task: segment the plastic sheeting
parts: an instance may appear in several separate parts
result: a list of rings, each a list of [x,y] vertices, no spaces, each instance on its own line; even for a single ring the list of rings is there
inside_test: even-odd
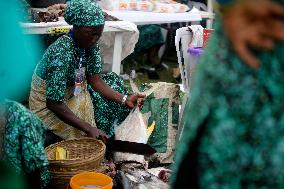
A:
[[[139,36],[139,32],[136,25],[130,22],[126,21],[120,21],[118,22],[112,21],[107,23],[109,28],[110,27],[115,28],[119,30],[122,30],[122,45],[121,60],[122,60],[132,53],[134,50],[135,46],[138,41]],[[114,44],[115,38],[115,32],[118,32],[116,31],[108,31],[103,33],[101,38],[99,42],[100,44],[101,49],[101,53],[104,63],[112,63],[113,61]],[[123,31],[127,31],[128,32],[123,32]]]

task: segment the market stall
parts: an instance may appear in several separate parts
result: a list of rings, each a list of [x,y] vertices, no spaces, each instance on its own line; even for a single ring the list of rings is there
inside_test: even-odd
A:
[[[121,61],[130,54],[132,53],[138,40],[139,34],[136,25],[153,24],[160,24],[180,22],[197,22],[203,19],[208,19],[213,17],[213,14],[197,10],[194,7],[191,11],[182,13],[157,13],[153,12],[133,11],[105,11],[110,15],[125,21],[106,21],[104,32],[100,40],[101,50],[102,55],[104,62],[111,64],[111,70],[116,73],[120,74]],[[62,17],[56,22],[25,23],[21,24],[24,29],[25,33],[30,34],[48,34],[65,33],[69,31],[72,26],[67,24]]]
[[[172,163],[172,159],[175,149],[175,141],[178,123],[179,88],[176,84],[160,82],[147,84],[143,90],[146,96],[144,107],[141,112],[137,106],[127,117],[123,123],[119,124],[115,131],[115,138],[108,139],[105,146],[103,142],[92,139],[86,139],[82,138],[71,141],[65,138],[66,140],[49,146],[45,149],[48,156],[53,188],[66,188],[69,183],[72,188],[77,188],[72,184],[76,184],[74,181],[82,171],[101,172],[113,176],[113,172],[118,176],[125,177],[128,183],[134,186],[148,188],[168,188],[168,179],[170,172],[167,168]],[[120,74],[120,64],[121,60],[130,54],[133,50],[138,39],[138,31],[136,25],[151,24],[157,24],[181,22],[200,21],[202,18],[198,10],[194,8],[188,12],[178,13],[132,12],[127,11],[121,13],[126,14],[124,18],[120,17],[118,18],[126,21],[106,21],[103,34],[100,41],[101,51],[104,62],[112,62],[112,71]],[[77,23],[68,21],[68,12],[67,10],[65,16],[67,23],[61,15],[54,20],[35,23],[20,23],[26,34],[59,34],[69,32],[73,25],[80,27],[100,27],[100,33],[96,36],[101,36],[104,22],[102,11],[99,18],[92,19],[92,21],[102,21],[93,25],[81,25]],[[55,53],[65,41],[58,40],[58,46],[54,46],[55,51],[49,51],[49,55],[57,59],[59,54],[64,55],[68,52],[74,52],[74,57],[76,62],[76,51],[71,48],[66,50]],[[111,163],[103,161],[106,149],[114,153],[113,159],[109,159]],[[81,49],[84,54],[80,57],[79,72],[83,61],[86,61],[86,53],[85,49]],[[77,183],[79,187],[100,185],[102,183]],[[131,85],[134,93],[140,93],[137,86]],[[32,86],[33,90],[38,91],[34,84],[37,80],[33,80]],[[70,33],[72,45],[76,38]],[[159,164],[148,166],[148,162],[156,162]],[[93,112],[81,111],[86,114],[93,116]],[[110,180],[106,185],[113,184],[111,179],[105,175],[104,176]],[[118,165],[117,169],[111,167],[110,163],[114,164]],[[92,9],[88,15],[96,15]],[[83,175],[79,180],[86,179],[87,175]],[[123,104],[127,98],[127,94],[122,99]],[[36,111],[32,108],[34,103],[30,103],[30,107],[35,113]],[[85,14],[77,14],[74,18],[77,18]],[[78,95],[77,91],[74,89],[74,96]],[[119,178],[116,180],[122,182],[124,179]],[[84,76],[82,71],[78,78]],[[111,15],[116,12],[111,12],[105,11]],[[81,18],[81,23],[85,23],[85,20]],[[43,84],[39,85],[47,91]],[[50,78],[50,75],[46,75],[45,79]],[[78,86],[75,79],[75,89]],[[85,107],[91,107],[89,102]],[[130,21],[126,18],[136,19]],[[84,10],[89,10],[87,5]],[[56,76],[60,75],[52,71]],[[136,162],[129,165],[128,162]],[[72,58],[69,63],[73,62],[73,56]],[[98,181],[104,180],[99,177]],[[85,40],[94,42],[91,39]],[[77,6],[74,10],[79,10]],[[91,64],[93,59],[89,59]],[[79,98],[74,98],[77,102]],[[48,103],[43,102],[44,106]],[[130,125],[133,129],[129,130]],[[96,58],[101,59],[98,55]],[[63,133],[67,133],[65,129]]]

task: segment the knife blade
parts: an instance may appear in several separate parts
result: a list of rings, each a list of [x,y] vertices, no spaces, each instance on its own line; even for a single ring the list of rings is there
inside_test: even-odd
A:
[[[124,152],[136,154],[143,155],[151,155],[157,152],[156,151],[156,150],[147,144],[133,142],[117,140],[112,139],[107,141],[106,146],[107,150],[112,151],[120,152]]]

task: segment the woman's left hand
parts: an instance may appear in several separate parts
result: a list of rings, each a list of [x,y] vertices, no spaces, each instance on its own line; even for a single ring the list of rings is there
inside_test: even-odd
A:
[[[140,109],[142,108],[144,101],[145,95],[141,94],[133,94],[131,95],[130,95],[127,97],[126,104],[128,107],[132,109],[133,108],[134,108],[136,104],[137,104]]]

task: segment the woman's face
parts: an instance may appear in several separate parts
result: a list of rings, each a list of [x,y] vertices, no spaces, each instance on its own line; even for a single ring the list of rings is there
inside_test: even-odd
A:
[[[76,43],[82,48],[90,49],[94,47],[96,47],[95,46],[102,34],[104,28],[103,24],[102,26],[92,27],[74,27],[74,34]]]

